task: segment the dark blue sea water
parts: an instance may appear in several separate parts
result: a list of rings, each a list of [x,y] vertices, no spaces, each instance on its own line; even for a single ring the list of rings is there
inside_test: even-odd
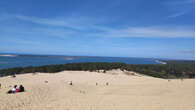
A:
[[[0,56],[0,69],[3,69],[17,67],[35,66],[47,65],[60,64],[70,63],[81,62],[121,62],[129,64],[161,64],[158,62],[156,62],[156,59],[144,58],[129,58],[111,57],[86,57],[80,56],[82,57],[76,56],[78,57],[72,56],[48,56],[30,55],[17,55],[15,56]]]

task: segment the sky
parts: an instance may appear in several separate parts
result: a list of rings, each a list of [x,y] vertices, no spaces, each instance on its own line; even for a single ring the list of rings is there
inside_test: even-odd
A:
[[[195,60],[195,0],[0,0],[0,53],[14,53],[37,54],[64,55],[85,56],[101,56],[124,57],[164,58],[175,59],[191,59]]]

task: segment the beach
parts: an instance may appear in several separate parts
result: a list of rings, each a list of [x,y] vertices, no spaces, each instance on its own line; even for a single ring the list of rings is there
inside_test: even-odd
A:
[[[112,70],[105,73],[101,72],[75,71],[65,71],[57,73],[37,73],[35,74],[31,73],[18,75],[14,78],[10,77],[1,77],[0,80],[1,85],[0,94],[0,110],[195,110],[195,79],[172,79],[170,80],[151,77],[132,72],[133,73],[127,76],[125,72],[118,70]],[[12,94],[5,93],[15,85],[19,85],[21,84],[25,87],[25,92],[18,93]],[[68,84],[71,80],[73,84],[72,86]]]

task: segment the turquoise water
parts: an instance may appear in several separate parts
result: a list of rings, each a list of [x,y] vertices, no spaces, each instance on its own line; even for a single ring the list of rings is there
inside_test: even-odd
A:
[[[47,56],[29,55],[18,55],[16,56],[0,56],[0,69],[3,69],[17,67],[35,66],[47,65],[60,64],[70,63],[81,62],[122,62],[128,64],[161,64],[158,62],[156,62],[156,59],[144,58],[130,58],[112,57],[87,57],[63,56]]]

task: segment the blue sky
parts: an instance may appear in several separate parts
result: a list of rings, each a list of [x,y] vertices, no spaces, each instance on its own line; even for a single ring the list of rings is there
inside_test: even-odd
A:
[[[73,55],[96,56],[107,56],[130,57],[149,57],[181,59],[195,59],[195,0],[2,0],[0,3],[0,53],[18,53],[41,54]]]

